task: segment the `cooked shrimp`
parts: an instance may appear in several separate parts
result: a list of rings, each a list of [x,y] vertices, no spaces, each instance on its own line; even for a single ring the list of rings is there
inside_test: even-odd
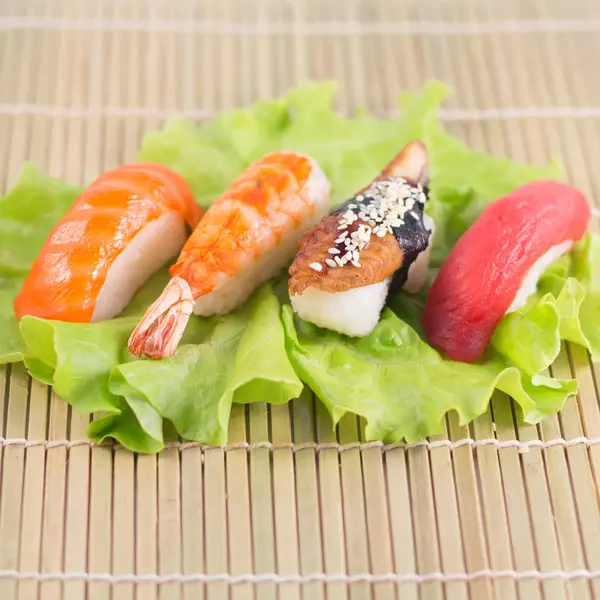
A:
[[[204,316],[227,313],[243,303],[257,287],[286,265],[292,256],[303,233],[320,220],[328,209],[330,184],[317,163],[311,158],[290,152],[276,152],[266,156],[246,169],[212,205],[184,247],[178,261],[170,270],[172,278],[163,293],[148,310],[130,337],[129,348],[134,355],[156,358],[172,356],[187,324],[192,303],[195,314]]]

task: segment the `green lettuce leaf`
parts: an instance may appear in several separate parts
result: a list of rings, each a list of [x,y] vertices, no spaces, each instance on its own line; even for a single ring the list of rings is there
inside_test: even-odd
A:
[[[3,242],[0,246],[0,275],[26,275],[54,225],[61,218],[77,196],[81,189],[41,173],[30,164],[25,164],[17,182],[10,192],[0,199],[0,238]]]
[[[492,353],[481,364],[467,364],[445,360],[389,309],[385,310],[377,327],[370,335],[359,340],[321,329],[294,317],[290,305],[283,308],[288,354],[300,378],[311,387],[328,409],[335,424],[348,411],[366,418],[366,434],[368,438],[394,442],[404,439],[409,443],[443,432],[442,420],[447,411],[457,411],[461,424],[468,423],[484,412],[495,388],[511,395],[521,407],[525,421],[533,423],[561,409],[567,397],[576,393],[576,381],[538,377],[534,382],[519,370]]]
[[[103,413],[102,417],[91,423],[87,435],[94,441],[100,442],[108,436],[115,438],[126,447],[139,452],[156,452],[162,448],[162,420],[158,414],[145,416],[156,427],[141,427],[134,413],[123,399],[112,391],[109,385],[110,373],[114,366],[130,359],[126,346],[127,340],[136,323],[135,318],[122,318],[95,324],[78,324],[46,320],[28,316],[20,321],[20,330],[29,350],[24,362],[33,378],[52,386],[59,396],[81,413]],[[156,433],[158,427],[159,435],[153,437],[150,433]]]
[[[127,339],[148,305],[158,296],[168,278],[167,269],[161,269],[141,288],[127,308],[122,317],[94,324],[81,324],[47,320],[29,316],[23,318],[19,325],[21,335],[28,350],[24,360],[32,377],[48,385],[52,385],[59,396],[81,413],[103,413],[89,425],[88,436],[94,441],[100,442],[111,436],[131,450],[142,452],[156,452],[163,447],[163,418],[146,403],[138,412],[131,408],[136,405],[136,398],[125,399],[110,384],[110,374],[117,365],[136,359],[127,350]],[[184,337],[184,343],[201,328],[203,320],[193,317]]]
[[[270,287],[266,285],[261,287],[243,307],[227,316],[203,320],[208,326],[197,336],[193,344],[181,345],[173,358],[160,361],[141,360],[118,365],[111,374],[111,389],[127,399],[134,413],[150,405],[157,413],[173,422],[180,435],[186,439],[218,444],[226,441],[231,402],[244,403],[259,401],[284,403],[299,395],[303,387],[287,358],[284,348],[284,335],[280,317],[280,306]]]
[[[23,278],[19,277],[4,277],[0,274],[0,364],[21,361],[26,351],[26,347],[19,333],[17,320],[14,314],[13,304],[16,297],[23,284]]]
[[[14,300],[22,286],[28,272],[51,230],[77,196],[79,189],[61,181],[40,173],[31,164],[25,164],[16,184],[9,193],[0,199],[0,364],[22,360],[26,348],[20,335],[13,309]]]
[[[281,147],[314,156],[332,182],[332,203],[336,206],[350,197],[372,180],[400,149],[414,138],[421,138],[424,134],[423,128],[428,117],[432,116],[447,94],[447,89],[440,82],[432,81],[420,93],[403,95],[400,99],[401,116],[389,119],[381,119],[367,113],[363,113],[349,119],[338,114],[334,109],[335,85],[325,87],[321,84],[310,84],[291,91],[286,97],[293,115],[289,128],[284,132]]]
[[[158,433],[154,432],[155,438],[150,433],[151,429],[147,426],[142,426],[135,413],[124,404],[119,412],[107,414],[96,419],[90,423],[87,431],[89,439],[98,443],[114,439],[131,451],[151,454],[161,451],[164,447],[163,434],[162,430]],[[155,414],[153,419],[157,425],[163,426],[159,416]]]
[[[600,362],[600,283],[598,277],[600,273],[600,236],[587,234],[584,239],[577,243],[569,257],[571,259],[569,277],[566,277],[564,285],[558,297],[557,302],[561,315],[561,338],[582,345],[588,349],[593,362]]]
[[[162,131],[148,134],[144,138],[139,159],[161,163],[180,173],[190,184],[200,204],[207,206],[222,192],[245,167],[268,152],[282,149],[305,153],[316,159],[332,182],[333,204],[339,204],[369,182],[394,155],[409,141],[424,134],[423,126],[427,117],[435,111],[447,93],[446,88],[438,82],[430,82],[421,93],[407,95],[403,98],[401,115],[390,119],[379,119],[365,113],[351,117],[342,116],[334,110],[335,83],[308,83],[292,90],[283,99],[262,101],[247,109],[225,112],[212,121],[199,127],[180,119],[170,120]]]
[[[594,362],[600,361],[600,290],[596,278],[600,267],[600,236],[588,234],[582,241],[576,244],[572,253],[563,257],[548,269],[540,279],[537,293],[530,298],[524,307],[504,317],[495,330],[491,343],[503,356],[531,376],[535,375],[548,368],[558,356],[562,340],[578,344],[588,349]]]
[[[544,167],[526,165],[478,152],[470,148],[443,130],[439,121],[432,115],[427,115],[424,126],[424,138],[429,150],[430,168],[430,197],[427,210],[434,220],[436,227],[431,253],[432,266],[440,266],[458,239],[483,211],[489,203],[511,192],[519,186],[541,179],[557,179],[561,177],[561,169],[557,162]]]
[[[226,316],[210,318],[192,317],[175,357],[159,361],[138,360],[128,352],[127,341],[138,319],[134,317],[124,317],[94,324],[79,324],[24,317],[20,323],[20,330],[29,350],[25,362],[32,376],[53,387],[58,395],[81,413],[103,413],[102,417],[91,424],[87,435],[96,442],[112,436],[129,449],[142,452],[152,452],[163,447],[163,419],[169,419],[182,437],[210,443],[225,442],[231,403],[261,401],[284,403],[299,395],[303,387],[286,356],[279,302],[268,285],[263,285],[242,308]],[[161,283],[157,276],[153,284]]]
[[[541,298],[533,297],[527,305],[521,309],[504,317],[498,325],[492,338],[492,345],[510,361],[532,376],[546,369],[555,359],[558,355],[560,350],[560,335],[559,331],[560,317],[555,297],[551,294],[544,294]]]

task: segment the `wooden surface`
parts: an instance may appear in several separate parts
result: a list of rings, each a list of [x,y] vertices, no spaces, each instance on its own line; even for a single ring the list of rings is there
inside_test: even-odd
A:
[[[595,372],[581,348],[565,348],[553,372],[557,376],[576,374],[582,391],[561,413],[536,427],[516,425],[508,399],[496,396],[490,411],[466,429],[449,418],[445,435],[411,448],[361,445],[361,423],[345,417],[334,437],[325,411],[309,393],[287,406],[270,409],[264,405],[234,408],[228,448],[173,447],[156,456],[136,456],[126,451],[66,442],[85,438],[87,421],[37,383],[30,382],[21,364],[0,369],[0,599],[271,599],[578,599],[600,598],[600,508],[597,487],[600,470],[600,416]],[[0,4],[0,186],[6,190],[15,180],[24,160],[77,184],[135,156],[143,132],[158,128],[168,114],[183,114],[198,119],[278,93],[305,79],[335,78],[340,84],[339,109],[345,111],[361,103],[384,114],[394,110],[399,89],[418,89],[432,75],[455,87],[443,115],[452,131],[476,147],[520,160],[544,161],[554,154],[564,162],[569,178],[597,204],[600,184],[600,4],[595,0],[300,0],[284,2],[272,0],[3,0]]]

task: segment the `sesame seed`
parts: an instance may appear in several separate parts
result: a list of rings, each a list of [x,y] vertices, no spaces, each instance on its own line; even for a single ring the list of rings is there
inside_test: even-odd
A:
[[[361,264],[358,262],[354,260],[350,263],[353,265],[358,268],[361,268]]]
[[[322,270],[322,266],[320,263],[316,262],[309,264],[309,266],[310,268],[318,272],[321,272]]]
[[[328,266],[332,268],[334,268],[337,266],[335,261],[331,259],[328,258],[324,260]]]
[[[373,235],[381,238],[389,233],[394,234],[394,229],[404,225],[405,214],[410,214],[416,221],[420,218],[413,209],[417,202],[424,204],[426,200],[422,185],[416,186],[399,177],[391,177],[373,182],[363,193],[357,195],[346,207],[345,211],[339,216],[338,230],[343,232],[334,242],[343,249],[333,248],[328,251],[335,259],[335,263],[340,266],[350,261],[356,266],[360,266],[359,260],[361,251],[368,246]],[[353,231],[348,230],[354,224]]]

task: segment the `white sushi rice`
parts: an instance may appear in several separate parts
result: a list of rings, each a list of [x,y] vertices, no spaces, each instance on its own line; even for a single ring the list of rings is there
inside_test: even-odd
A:
[[[119,314],[131,300],[141,285],[155,272],[171,258],[175,257],[184,245],[187,237],[185,219],[178,213],[170,212],[149,223],[140,231],[114,261],[97,298],[91,322],[96,322],[111,318]]]
[[[388,278],[381,282],[341,292],[326,292],[310,286],[300,295],[291,296],[292,308],[301,318],[320,326],[354,337],[361,337],[370,334],[376,326],[386,301],[392,278]],[[427,283],[430,249],[435,228],[433,219],[424,214],[424,222],[427,229],[432,232],[428,247],[417,258],[410,268],[403,289],[410,293],[416,293]]]
[[[331,185],[324,173],[317,163],[311,157],[312,171],[306,183],[306,189],[308,196],[314,204],[314,212],[300,224],[298,228],[283,237],[281,243],[264,252],[249,268],[245,269],[237,276],[228,280],[213,291],[197,299],[194,308],[194,315],[208,316],[216,314],[226,314],[244,302],[259,285],[271,278],[285,266],[296,252],[298,244],[305,232],[316,225],[328,213]]]
[[[407,275],[407,279],[402,289],[411,294],[418,293],[426,283],[428,278],[428,273],[430,254],[430,250],[433,242],[433,238],[435,231],[435,225],[433,220],[429,215],[424,214],[422,219],[427,230],[431,232],[428,245],[425,250],[418,255],[416,259],[410,267]]]
[[[344,292],[330,293],[309,286],[301,295],[290,296],[293,310],[303,319],[319,326],[334,330],[353,337],[361,337],[369,334],[377,325],[381,311],[385,303],[390,284],[392,278],[388,278],[378,283],[352,289]]]
[[[541,257],[537,260],[527,273],[511,305],[505,314],[513,312],[525,305],[529,297],[536,292],[539,279],[548,267],[561,256],[570,251],[573,245],[572,241],[568,240],[560,244],[552,247]]]

